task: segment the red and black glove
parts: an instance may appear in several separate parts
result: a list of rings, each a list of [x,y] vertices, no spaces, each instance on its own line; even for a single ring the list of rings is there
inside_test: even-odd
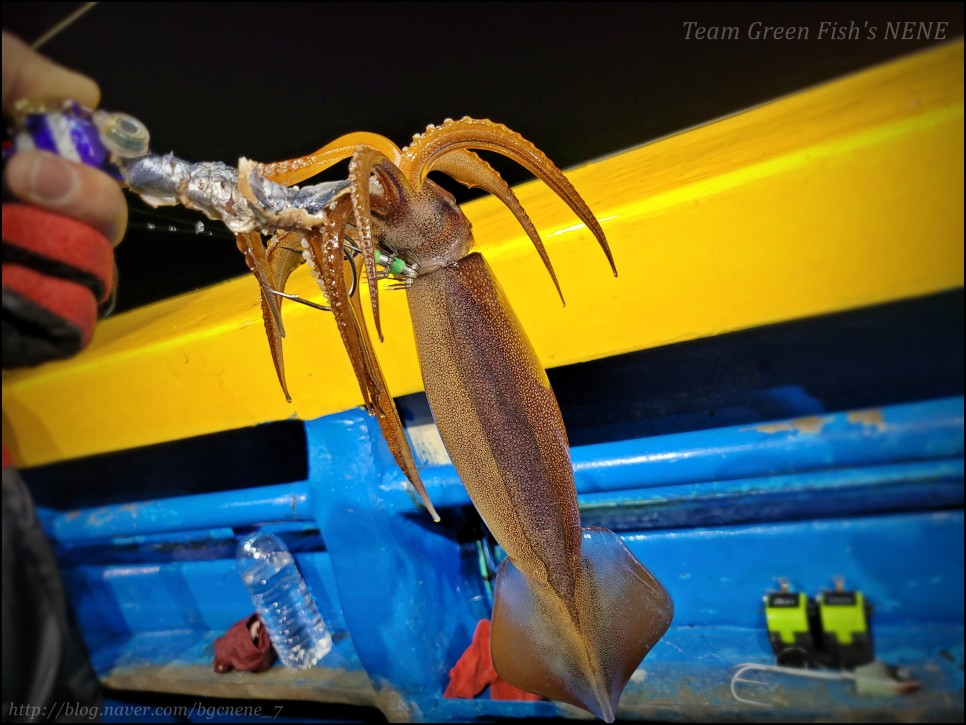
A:
[[[99,232],[82,222],[22,204],[4,203],[2,210],[2,352],[4,368],[29,366],[74,355],[90,342],[98,314],[98,306],[109,299],[114,282],[114,256],[112,243]]]

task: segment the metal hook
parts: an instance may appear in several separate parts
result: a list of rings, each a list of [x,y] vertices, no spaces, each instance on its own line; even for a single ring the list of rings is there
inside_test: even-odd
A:
[[[737,694],[735,684],[741,682],[762,685],[768,684],[758,680],[748,679],[741,676],[745,673],[754,670],[822,680],[843,681],[856,680],[855,674],[845,672],[828,672],[754,663],[744,663],[737,666],[738,668],[732,678],[730,686],[731,693],[736,700],[743,703],[757,706],[772,707],[766,703],[741,697]]]
[[[298,294],[287,293],[271,288],[266,285],[262,285],[264,290],[279,297],[303,304],[310,307],[324,311],[331,312],[331,307],[330,307],[304,299]]]
[[[267,285],[263,285],[263,289],[267,292],[275,295],[322,311],[331,312],[331,307],[304,299],[298,294],[287,293],[275,289]],[[349,261],[352,278],[348,294],[349,298],[354,295],[358,286],[358,273],[354,261],[348,250],[343,249],[346,260]]]
[[[392,278],[409,280],[417,278],[419,267],[418,262],[410,262],[398,256],[391,246],[387,244],[385,249],[381,248],[375,248],[375,258],[376,264],[382,266],[383,270],[379,275],[380,279]],[[349,237],[345,237],[344,248],[352,251],[356,255],[363,253],[352,241]],[[393,271],[394,265],[398,268]]]

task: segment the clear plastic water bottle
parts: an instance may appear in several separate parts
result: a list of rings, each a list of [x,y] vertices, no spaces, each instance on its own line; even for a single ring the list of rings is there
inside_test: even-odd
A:
[[[307,669],[313,666],[332,649],[332,638],[313,600],[289,550],[279,538],[273,534],[257,531],[240,543],[237,555],[237,563],[240,574],[250,593],[257,611],[266,627],[275,650],[284,665],[299,669]]]

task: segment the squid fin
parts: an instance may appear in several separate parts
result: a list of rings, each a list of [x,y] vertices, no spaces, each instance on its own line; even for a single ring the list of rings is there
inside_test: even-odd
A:
[[[501,678],[521,689],[581,707],[612,723],[623,688],[642,660],[669,627],[674,607],[667,593],[650,572],[638,562],[615,533],[603,528],[584,528],[579,571],[573,602],[564,602],[549,585],[524,575],[508,558],[501,565],[497,575],[491,641],[494,666]]]

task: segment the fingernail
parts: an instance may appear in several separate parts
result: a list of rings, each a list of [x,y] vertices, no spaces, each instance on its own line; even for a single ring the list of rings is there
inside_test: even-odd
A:
[[[63,203],[69,200],[75,193],[79,185],[79,177],[75,169],[68,163],[55,156],[49,155],[41,155],[33,162],[29,177],[29,193],[33,200],[50,204]]]

